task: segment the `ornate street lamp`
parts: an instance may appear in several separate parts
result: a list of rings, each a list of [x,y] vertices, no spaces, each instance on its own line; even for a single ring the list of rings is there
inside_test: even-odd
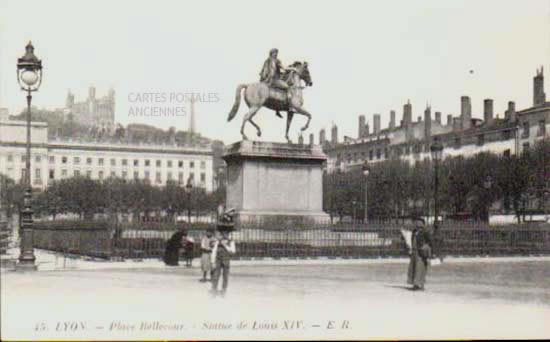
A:
[[[17,270],[36,270],[34,250],[33,247],[33,224],[31,202],[32,195],[31,172],[31,105],[32,97],[31,93],[38,90],[42,81],[42,61],[37,58],[34,54],[34,47],[30,41],[25,48],[26,51],[24,56],[18,59],[17,64],[17,79],[22,91],[27,91],[27,126],[26,147],[25,182],[26,188],[24,198],[24,208],[21,212],[21,231],[20,252],[19,261],[17,265]]]
[[[187,195],[188,205],[188,223],[190,227],[191,225],[191,195],[193,186],[192,184],[191,177],[189,177],[187,183],[185,187],[185,191]]]
[[[368,223],[368,198],[367,193],[368,195],[367,189],[368,177],[370,170],[370,168],[366,159],[362,166],[362,172],[364,176],[365,180],[364,181],[364,192],[365,190],[364,197],[364,223]]]
[[[439,165],[442,158],[443,145],[439,142],[440,141],[436,138],[430,148],[432,160],[434,161],[434,233],[438,228],[439,206],[438,200],[439,188]]]

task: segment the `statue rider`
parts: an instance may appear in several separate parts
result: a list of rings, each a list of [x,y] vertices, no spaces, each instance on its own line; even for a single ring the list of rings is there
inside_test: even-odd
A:
[[[286,70],[282,65],[280,61],[277,57],[278,53],[278,49],[274,48],[269,51],[269,56],[264,63],[262,69],[260,73],[260,82],[265,82],[268,86],[282,89],[288,92],[289,87],[287,82],[281,79],[282,72]],[[276,115],[282,119],[282,115],[276,110]],[[290,103],[290,94],[288,94],[288,100]]]

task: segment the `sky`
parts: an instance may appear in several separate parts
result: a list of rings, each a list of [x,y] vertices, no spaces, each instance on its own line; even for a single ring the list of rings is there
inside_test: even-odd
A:
[[[339,138],[357,136],[359,114],[365,114],[372,128],[372,114],[381,113],[383,127],[387,127],[390,110],[397,110],[397,121],[401,119],[404,104],[409,100],[413,106],[413,119],[423,114],[426,104],[431,104],[432,112],[441,111],[445,123],[447,114],[460,115],[460,96],[471,96],[474,117],[483,118],[483,99],[494,99],[495,114],[503,115],[508,101],[515,101],[518,110],[532,106],[532,80],[537,68],[543,65],[546,71],[546,92],[550,95],[550,1],[325,1],[166,1],[22,1],[0,0],[0,107],[7,107],[13,115],[26,107],[25,94],[20,91],[16,79],[16,60],[24,54],[24,47],[30,39],[44,67],[43,82],[39,92],[33,94],[33,105],[51,109],[63,107],[69,88],[75,95],[75,101],[85,101],[90,84],[95,86],[98,98],[105,95],[112,86],[116,91],[116,121],[125,124],[136,122],[167,128],[187,129],[189,122],[189,104],[182,94],[200,94],[201,100],[195,104],[196,128],[202,135],[231,143],[241,139],[239,132],[246,105],[242,103],[237,117],[227,124],[227,115],[233,103],[237,84],[258,82],[260,69],[271,48],[277,47],[282,64],[288,65],[297,60],[308,62],[314,85],[304,90],[304,106],[313,116],[307,135],[314,132],[316,143],[320,128],[330,129],[333,123],[339,126]],[[263,130],[262,141],[284,141],[285,120],[278,119],[269,109],[262,109],[254,118]],[[173,114],[137,116],[136,110],[170,109]],[[296,115],[290,133],[295,142],[305,118]],[[246,132],[251,139],[254,135],[254,128],[247,123]]]

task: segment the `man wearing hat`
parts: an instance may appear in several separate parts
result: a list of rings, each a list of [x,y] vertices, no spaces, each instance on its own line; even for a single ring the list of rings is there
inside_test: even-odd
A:
[[[265,61],[263,65],[262,69],[260,73],[260,82],[265,82],[268,86],[288,90],[289,86],[285,81],[281,79],[281,74],[285,69],[282,65],[281,61],[277,57],[278,53],[278,49],[274,48],[269,51],[269,57]],[[282,119],[282,115],[276,110],[276,115]]]
[[[424,290],[425,281],[433,248],[431,236],[426,227],[423,219],[416,219],[416,225],[412,232],[410,254],[410,261],[408,269],[408,276],[407,283],[413,286],[412,290],[416,291],[420,290],[420,291]]]
[[[212,249],[211,260],[214,267],[211,292],[213,296],[219,295],[224,296],[228,286],[228,282],[231,256],[236,253],[235,243],[229,234],[233,229],[232,225],[222,225],[218,225],[218,231],[219,233]],[[218,292],[218,284],[220,276],[223,272],[222,290]]]

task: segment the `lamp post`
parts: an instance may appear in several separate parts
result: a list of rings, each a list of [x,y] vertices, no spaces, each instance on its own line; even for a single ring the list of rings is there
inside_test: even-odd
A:
[[[485,192],[484,211],[484,221],[485,219],[488,224],[489,220],[489,211],[491,204],[491,197],[490,190],[492,186],[492,176],[488,175],[485,180],[483,185],[484,185]]]
[[[439,206],[439,200],[438,196],[439,192],[439,165],[442,158],[443,145],[439,141],[438,139],[435,139],[433,144],[430,146],[431,156],[434,163],[434,234],[438,228]]]
[[[27,121],[25,175],[24,182],[26,186],[24,197],[24,208],[21,212],[21,231],[20,252],[19,261],[17,265],[17,270],[36,270],[34,250],[33,247],[33,224],[31,203],[32,195],[31,172],[31,105],[32,97],[31,93],[38,90],[42,81],[42,62],[34,54],[34,47],[30,41],[25,48],[25,55],[17,60],[17,79],[22,91],[27,91]]]
[[[190,227],[191,225],[191,194],[193,186],[192,184],[191,177],[189,177],[187,183],[185,187],[185,191],[187,195],[188,205],[188,223]]]
[[[370,168],[368,164],[368,160],[367,162],[366,159],[362,166],[362,170],[364,177],[364,192],[365,190],[364,197],[364,223],[368,223],[368,194],[367,189],[368,177],[370,170]]]

